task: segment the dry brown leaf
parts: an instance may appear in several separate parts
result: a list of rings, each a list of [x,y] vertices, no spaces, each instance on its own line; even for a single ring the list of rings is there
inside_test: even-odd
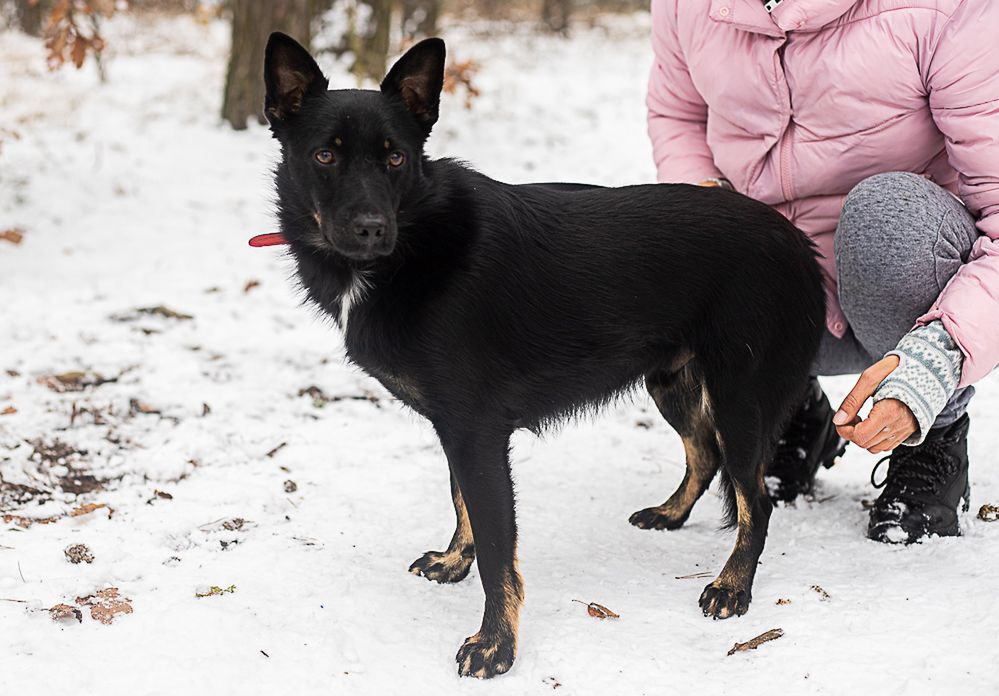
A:
[[[22,528],[27,529],[33,524],[50,524],[58,521],[59,517],[32,518],[8,514],[3,514],[3,521],[6,523],[13,523]]]
[[[261,285],[260,281],[255,279],[251,279],[245,284],[244,289],[244,293],[248,293],[252,290],[260,286]]]
[[[776,602],[776,605],[788,605],[792,603],[792,600],[788,598],[778,598]]]
[[[730,656],[740,651],[754,650],[764,643],[775,640],[783,636],[783,630],[780,628],[776,628],[767,631],[743,643],[735,643],[732,648],[728,651],[727,655]]]
[[[8,406],[1,410],[0,411],[0,416],[7,415],[12,415],[17,413],[17,409],[13,406]]]
[[[987,504],[982,505],[978,513],[978,518],[984,521],[999,521],[999,505]]]
[[[814,591],[819,595],[821,600],[824,601],[830,599],[830,595],[819,585],[812,585],[810,589]]]
[[[479,64],[473,60],[465,61],[452,61],[445,67],[445,77],[443,87],[443,91],[449,94],[456,94],[459,88],[465,88],[465,108],[471,108],[474,99],[480,95],[480,91],[473,82],[480,68]]]
[[[55,605],[49,609],[51,619],[55,621],[67,622],[74,619],[82,623],[82,613],[78,608],[65,604],[61,603]]]
[[[573,602],[583,604],[587,607],[587,611],[590,616],[601,619],[614,618],[620,618],[620,615],[600,604],[593,602],[586,603],[579,600],[574,599]]]
[[[0,240],[8,242],[17,245],[21,244],[24,236],[24,230],[20,228],[11,228],[6,230],[0,231]]]
[[[37,378],[37,382],[59,393],[82,391],[89,387],[96,387],[108,383],[116,382],[119,377],[106,378],[98,373],[90,371],[70,371],[53,375],[44,375]]]
[[[76,604],[91,607],[90,613],[92,618],[106,625],[110,625],[118,614],[132,614],[133,610],[130,599],[119,596],[119,588],[109,587],[84,597],[76,597]]]
[[[81,36],[77,35],[73,42],[71,53],[72,60],[76,68],[81,68],[86,57],[87,50],[89,43],[87,39]]]
[[[223,522],[222,526],[225,530],[232,531],[237,531],[242,529],[246,522],[247,521],[242,518],[237,517]]]
[[[160,415],[161,411],[148,403],[142,402],[134,398],[130,400],[130,412],[132,415],[139,414],[145,414]]]
[[[99,509],[106,509],[108,513],[108,518],[110,519],[114,511],[111,507],[104,503],[88,503],[73,509],[69,514],[72,517],[77,517],[89,514]]]

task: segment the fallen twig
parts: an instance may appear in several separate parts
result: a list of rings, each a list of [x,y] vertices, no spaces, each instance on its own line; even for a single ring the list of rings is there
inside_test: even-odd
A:
[[[728,657],[736,653],[736,652],[754,650],[764,643],[775,640],[783,636],[783,630],[780,628],[776,628],[767,631],[743,643],[736,642],[733,646],[727,653]]]
[[[675,576],[675,579],[681,580],[682,579],[695,579],[702,578],[711,577],[712,573],[709,571],[701,571],[693,574],[679,576]]]

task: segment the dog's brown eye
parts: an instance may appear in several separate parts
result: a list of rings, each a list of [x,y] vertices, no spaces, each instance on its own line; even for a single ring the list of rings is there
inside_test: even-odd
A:
[[[333,163],[335,158],[333,152],[329,150],[320,150],[315,153],[315,158],[317,162],[324,165],[328,165]]]
[[[388,157],[388,162],[390,166],[394,167],[398,167],[402,165],[405,161],[405,155],[400,151],[395,151],[390,153]]]

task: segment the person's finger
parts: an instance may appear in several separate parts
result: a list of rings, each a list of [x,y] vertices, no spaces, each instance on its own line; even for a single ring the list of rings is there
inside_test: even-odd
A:
[[[893,449],[896,444],[901,438],[899,431],[901,424],[897,422],[893,422],[885,427],[883,431],[869,440],[862,446],[870,452],[875,453],[889,449]]]
[[[844,425],[856,418],[863,405],[881,383],[899,364],[898,356],[888,356],[865,370],[860,376],[854,387],[845,398],[833,419],[834,425]]]
[[[910,437],[914,431],[901,424],[902,431],[894,433],[892,437],[883,441],[876,447],[869,449],[870,453],[877,454],[892,451]]]
[[[844,439],[851,441],[853,441],[856,425],[861,422],[859,418],[854,418],[849,424],[836,426],[837,433]]]
[[[867,449],[892,435],[894,420],[892,414],[882,409],[874,408],[868,418],[855,427],[853,443]]]
[[[872,453],[879,453],[893,449],[915,432],[915,428],[912,423],[911,411],[900,401],[890,399],[876,403],[867,421],[859,426],[860,434],[855,436],[856,442]],[[882,426],[879,432],[873,432],[878,426]]]
[[[872,447],[868,448],[868,451],[873,454],[879,454],[892,451],[904,440],[904,438],[896,435],[893,436],[884,440]]]

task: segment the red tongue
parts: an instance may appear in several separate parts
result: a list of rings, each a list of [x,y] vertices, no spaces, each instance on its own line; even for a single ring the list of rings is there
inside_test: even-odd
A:
[[[255,236],[249,240],[249,245],[252,247],[261,247],[288,244],[288,240],[280,233],[269,233]]]

